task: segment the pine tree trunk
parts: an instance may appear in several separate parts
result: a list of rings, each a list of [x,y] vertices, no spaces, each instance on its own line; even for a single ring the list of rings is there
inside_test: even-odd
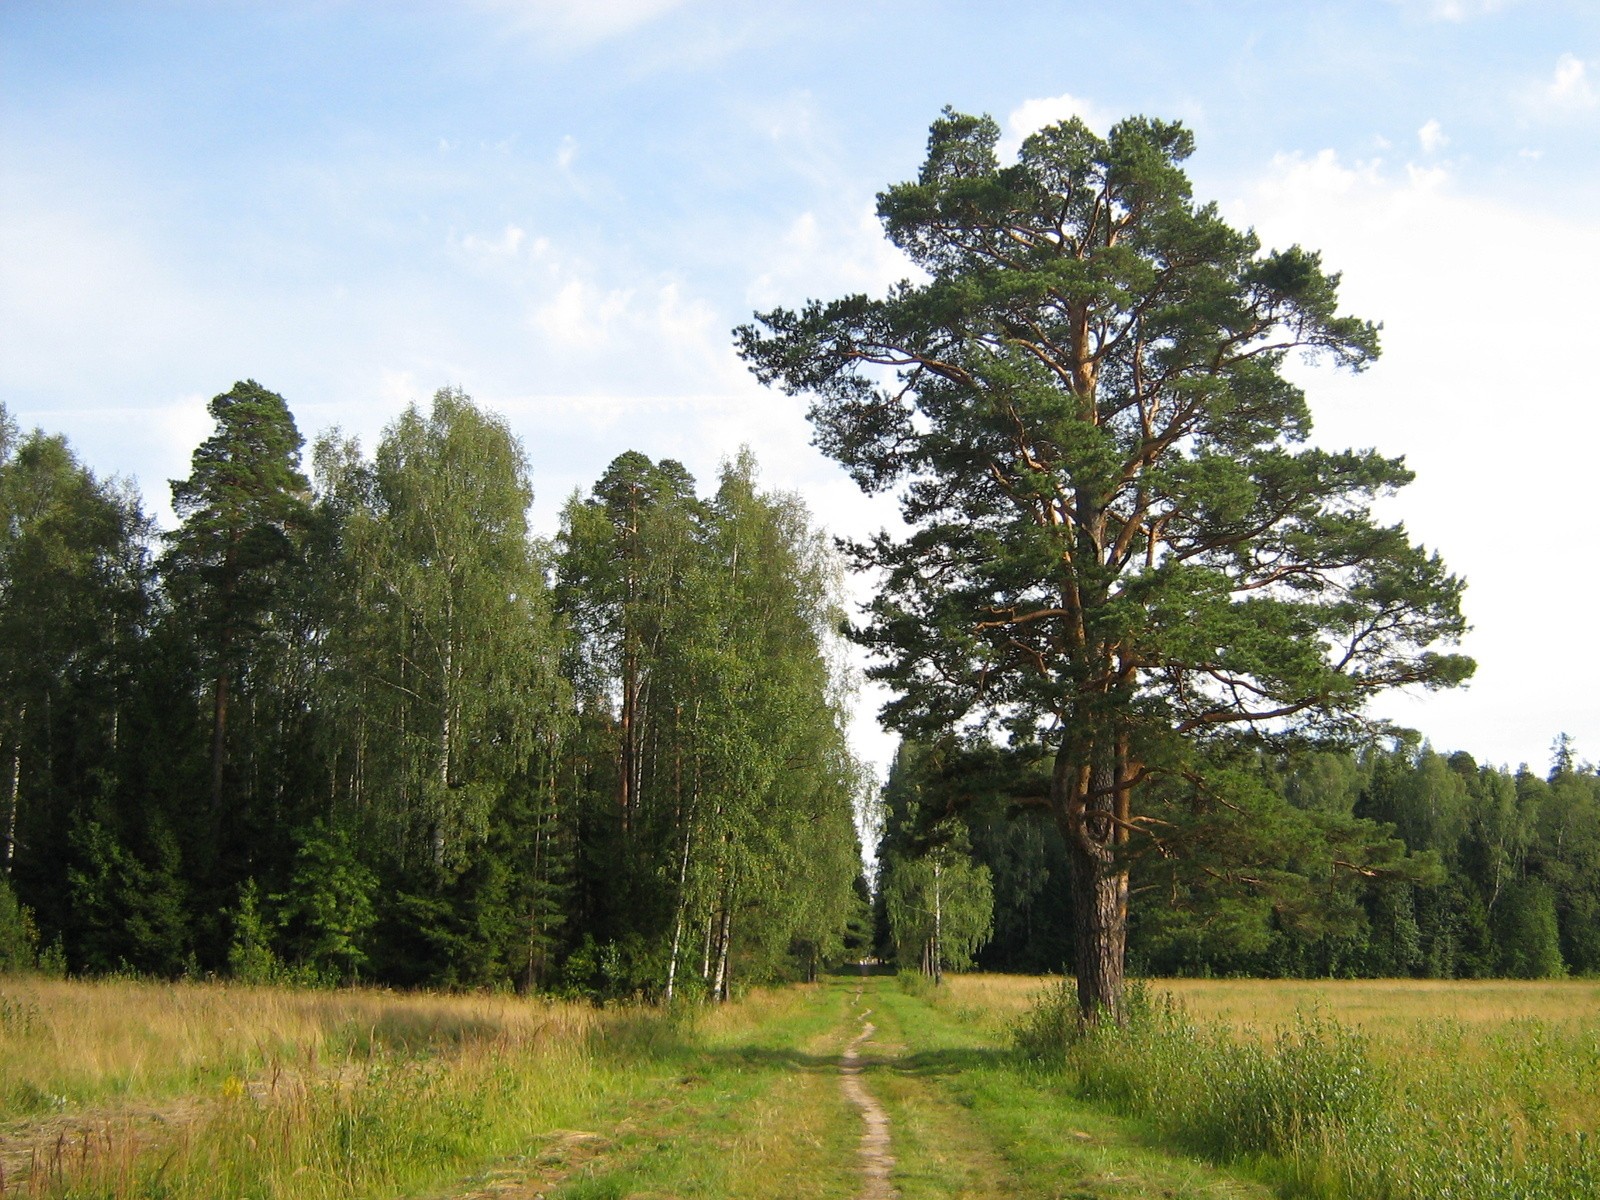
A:
[[[216,677],[214,691],[214,706],[211,757],[211,805],[214,816],[220,817],[223,801],[226,736],[229,705],[229,677],[225,671]]]
[[[1118,803],[1116,771],[1108,754],[1089,776],[1087,792],[1065,805],[1064,833],[1068,853],[1075,968],[1082,1021],[1091,1025],[1108,1016],[1119,1025],[1125,1020],[1124,981],[1129,873],[1117,853],[1117,826],[1113,819]]]

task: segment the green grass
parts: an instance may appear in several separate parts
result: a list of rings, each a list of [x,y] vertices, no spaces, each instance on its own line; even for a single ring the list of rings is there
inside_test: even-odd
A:
[[[844,1041],[847,994],[836,988],[819,987],[760,994],[730,1008],[702,1015],[692,1038],[679,1045],[670,1058],[676,1074],[671,1102],[624,1115],[612,1145],[547,1194],[565,1200],[607,1197],[831,1197],[855,1194],[854,1149],[859,1130],[854,1114],[840,1102],[835,1064]]]
[[[1337,1002],[1301,1012],[1260,982],[1206,985],[1199,1015],[1185,1004],[1149,1002],[1132,1029],[1079,1037],[1069,992],[1035,1006],[1018,1051],[1017,1026],[1041,982],[953,977],[937,990],[914,978],[848,976],[754,995],[718,1009],[593,1008],[498,996],[450,997],[205,986],[0,980],[0,1195],[67,1198],[358,1197],[482,1200],[510,1194],[552,1197],[851,1197],[859,1195],[861,1118],[842,1093],[837,1059],[869,1008],[878,1032],[862,1047],[863,1083],[890,1114],[894,1183],[904,1200],[1005,1196],[1089,1199],[1254,1197],[1376,1198],[1600,1197],[1594,1081],[1600,1078],[1600,1026],[1581,989],[1529,991],[1534,1017],[1520,1017],[1513,984],[1459,991],[1394,983],[1327,992]],[[1260,1029],[1240,1019],[1242,1011],[1279,1017]]]
[[[934,991],[878,985],[871,996],[884,1050],[894,1052],[867,1074],[891,1113],[899,1165],[895,1180],[906,1200],[928,1197],[1066,1197],[1072,1200],[1161,1197],[1176,1200],[1219,1200],[1224,1197],[1266,1198],[1271,1193],[1256,1182],[1162,1146],[1147,1126],[1106,1112],[1072,1095],[1060,1074],[1032,1069],[1012,1051],[1008,1021],[995,1019],[990,1011],[964,1003],[949,989]]]
[[[1079,1032],[1071,985],[1061,985],[1041,998],[1019,1030],[1020,1045],[1042,1069],[1056,1071],[1077,1097],[1147,1121],[1169,1143],[1221,1163],[1245,1163],[1289,1194],[1323,1198],[1382,1197],[1386,1200],[1486,1200],[1600,1197],[1600,1146],[1594,1139],[1597,1116],[1591,1097],[1600,1071],[1600,1039],[1593,1024],[1526,1019],[1486,1028],[1439,1020],[1416,1021],[1379,1039],[1322,1011],[1302,1012],[1266,1033],[1194,1018],[1171,997],[1145,996],[1128,1028]]]

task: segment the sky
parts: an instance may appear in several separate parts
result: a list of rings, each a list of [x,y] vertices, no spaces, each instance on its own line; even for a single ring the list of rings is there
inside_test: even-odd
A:
[[[370,449],[403,407],[454,385],[508,419],[532,466],[535,529],[553,535],[563,503],[625,449],[682,460],[709,491],[722,461],[749,444],[768,488],[799,492],[833,533],[861,537],[895,518],[810,445],[803,401],[762,389],[734,355],[730,330],[757,310],[885,288],[908,273],[873,217],[876,192],[914,175],[941,107],[993,114],[1011,151],[1029,130],[1073,114],[1101,130],[1130,113],[1181,119],[1195,132],[1194,192],[1272,246],[1307,245],[1342,275],[1345,311],[1383,323],[1384,358],[1359,376],[1296,363],[1324,445],[1404,454],[1418,479],[1383,508],[1464,577],[1477,677],[1457,692],[1386,696],[1373,711],[1487,762],[1545,768],[1558,731],[1600,758],[1600,639],[1594,635],[1597,389],[1591,364],[1600,245],[1600,6],[1585,0],[1123,0],[1119,3],[634,0],[0,1],[0,401],[24,427],[64,434],[95,473],[136,479],[149,510],[171,527],[169,483],[210,430],[206,401],[247,377],[283,394],[308,440],[335,425]],[[881,695],[865,693],[854,732],[859,750],[881,768],[893,746],[871,721]]]

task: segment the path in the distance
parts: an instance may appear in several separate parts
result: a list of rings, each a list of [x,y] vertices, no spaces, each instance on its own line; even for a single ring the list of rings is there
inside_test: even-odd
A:
[[[861,1114],[864,1126],[858,1151],[865,1180],[860,1200],[891,1200],[899,1194],[889,1180],[895,1161],[890,1153],[889,1117],[861,1080],[860,1046],[872,1037],[876,1027],[867,1019],[872,1010],[867,1008],[861,1015],[862,1029],[843,1050],[840,1063],[841,1086],[845,1095]],[[859,985],[855,994],[858,1002],[863,993]]]

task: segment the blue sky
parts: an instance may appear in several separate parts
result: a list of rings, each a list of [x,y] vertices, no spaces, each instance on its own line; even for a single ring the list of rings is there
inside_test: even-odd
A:
[[[1558,730],[1600,757],[1600,639],[1593,636],[1595,455],[1600,419],[1589,361],[1600,239],[1600,5],[1552,0],[1372,0],[1368,2],[718,3],[689,0],[464,0],[458,3],[100,3],[0,0],[0,399],[25,424],[65,433],[97,473],[133,476],[158,514],[207,426],[205,400],[248,376],[284,394],[308,437],[335,423],[370,445],[403,405],[452,383],[508,417],[529,451],[541,530],[625,448],[682,459],[709,487],[720,459],[750,443],[771,486],[801,491],[831,528],[859,535],[888,518],[809,446],[801,403],[762,391],[733,356],[728,331],[757,308],[884,287],[904,272],[871,218],[874,193],[917,169],[929,123],[944,104],[994,114],[1012,137],[1073,112],[1102,127],[1132,111],[1184,119],[1196,131],[1195,190],[1273,244],[1305,243],[1344,273],[1347,308],[1385,323],[1385,359],[1360,378],[1304,368],[1321,441],[1405,453],[1420,477],[1390,508],[1466,578],[1479,680],[1458,695],[1391,698],[1380,711],[1489,761],[1543,765]],[[888,744],[862,726],[859,745],[880,762]]]

